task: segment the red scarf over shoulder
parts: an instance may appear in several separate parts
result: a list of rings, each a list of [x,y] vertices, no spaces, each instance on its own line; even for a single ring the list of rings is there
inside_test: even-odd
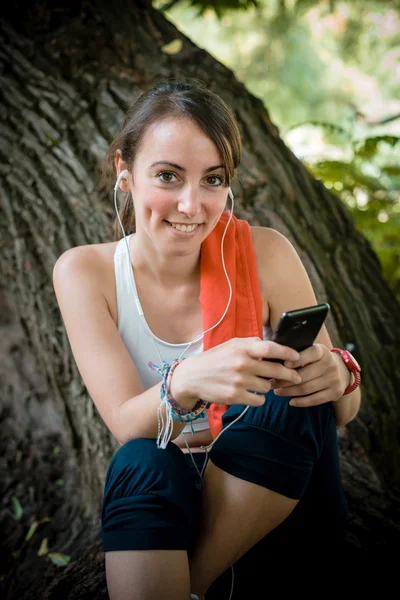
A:
[[[203,349],[205,351],[235,337],[262,337],[262,302],[257,271],[255,251],[253,246],[251,230],[248,223],[233,216],[224,239],[224,255],[225,265],[232,287],[232,300],[226,315],[218,327],[204,334]],[[203,332],[218,322],[225,311],[229,296],[229,288],[223,268],[221,254],[221,241],[230,212],[225,211],[214,229],[203,242],[201,251],[200,302],[202,306]],[[222,429],[222,416],[230,406],[214,403],[207,409],[211,433],[214,439]]]

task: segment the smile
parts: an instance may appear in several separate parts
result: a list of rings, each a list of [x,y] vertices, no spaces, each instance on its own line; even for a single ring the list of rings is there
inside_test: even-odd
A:
[[[187,232],[189,233],[194,231],[199,225],[198,223],[194,224],[187,224],[189,225],[174,223],[169,223],[173,228],[178,230],[179,231],[183,232]]]

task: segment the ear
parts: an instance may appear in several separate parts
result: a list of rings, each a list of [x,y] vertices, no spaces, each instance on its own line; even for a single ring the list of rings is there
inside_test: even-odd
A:
[[[127,166],[125,162],[122,160],[121,155],[121,151],[117,149],[115,156],[116,179],[117,179],[119,175],[122,171],[127,170]],[[119,187],[122,191],[127,192],[131,192],[128,179],[124,178],[122,178],[120,182]]]

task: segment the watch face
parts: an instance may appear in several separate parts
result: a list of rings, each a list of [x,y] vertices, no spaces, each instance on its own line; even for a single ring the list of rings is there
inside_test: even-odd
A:
[[[352,354],[348,351],[347,352],[347,353],[349,357],[356,367],[357,370],[360,371],[361,371],[361,368],[359,364]]]

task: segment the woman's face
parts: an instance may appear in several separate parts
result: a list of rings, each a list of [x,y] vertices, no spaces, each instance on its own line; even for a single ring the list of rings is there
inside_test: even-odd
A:
[[[151,125],[145,133],[140,150],[134,161],[132,175],[129,180],[134,201],[136,221],[136,231],[142,242],[146,243],[142,234],[146,233],[149,239],[161,252],[177,256],[183,256],[199,250],[201,244],[217,223],[226,205],[228,188],[225,182],[225,171],[218,149],[208,136],[195,123],[188,119],[170,119]]]

